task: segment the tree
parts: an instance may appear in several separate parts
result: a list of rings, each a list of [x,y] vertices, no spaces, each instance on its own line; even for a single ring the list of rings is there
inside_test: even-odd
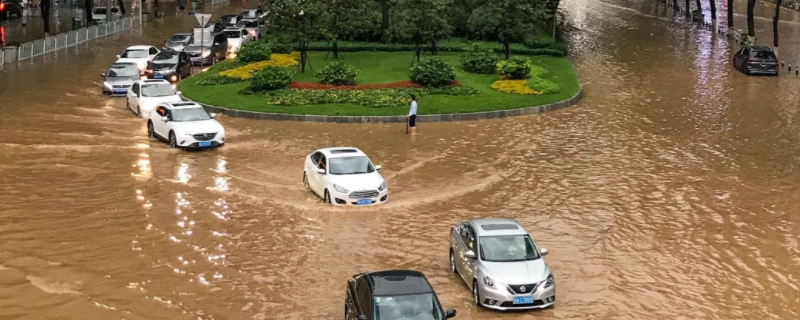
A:
[[[325,0],[272,0],[263,5],[263,8],[268,11],[272,18],[271,25],[275,27],[271,30],[279,34],[285,38],[297,42],[301,57],[300,66],[301,72],[305,72],[305,67],[308,62],[307,53],[307,49],[309,41],[322,38],[322,34],[330,32],[325,29],[326,25],[319,22],[326,20],[330,7]]]
[[[734,25],[733,18],[733,0],[727,0],[727,23],[729,32],[733,30]]]
[[[686,17],[690,17],[691,13],[690,0],[685,0],[686,13]]]
[[[390,11],[391,5],[390,0],[373,0],[380,5],[381,11],[381,41],[385,43],[389,41],[388,31],[390,27]]]
[[[452,4],[452,0],[397,0],[393,17],[393,22],[391,28],[392,34],[400,38],[399,40],[412,40],[416,47],[416,59],[419,63],[423,43],[431,43],[431,54],[437,54],[437,42],[450,34],[451,28],[447,20],[448,9]]]
[[[468,22],[471,28],[484,36],[495,37],[503,43],[503,48],[506,60],[510,58],[510,43],[518,39],[525,34],[530,33],[538,27],[538,23],[543,21],[546,12],[545,10],[544,1],[518,0],[484,0],[479,7],[474,10]]]
[[[756,0],[748,0],[747,7],[747,20],[748,36],[748,40],[751,44],[754,43],[755,36],[754,21],[754,7],[756,3]]]
[[[547,0],[545,7],[546,8],[546,12],[548,23],[552,28],[552,36],[555,40],[556,36],[556,32],[558,13],[558,8],[560,4],[560,0]],[[677,0],[672,0],[675,1]]]
[[[365,29],[370,28],[371,20],[365,18],[371,8],[371,3],[366,1],[358,0],[330,0],[328,9],[324,11],[324,15],[319,17],[324,27],[320,29],[323,37],[332,43],[333,59],[339,59],[338,41],[354,34]]]
[[[50,8],[51,2],[48,0],[44,0],[40,2],[40,10],[42,17],[42,18],[44,25],[44,31],[46,36],[50,35],[49,34],[50,12]]]
[[[778,26],[780,10],[783,0],[777,0],[775,8],[775,13],[773,19],[773,41],[774,51],[777,56],[779,52]]]
[[[701,22],[703,22],[702,13],[702,8],[700,0],[695,0],[696,4],[696,11],[698,12],[697,19]]]
[[[92,23],[93,21],[92,15],[93,5],[93,1],[91,0],[84,0],[84,12],[86,16],[86,19],[87,25]]]
[[[712,24],[715,28],[717,24],[717,23],[716,0],[709,0],[709,4],[711,13],[711,18]]]

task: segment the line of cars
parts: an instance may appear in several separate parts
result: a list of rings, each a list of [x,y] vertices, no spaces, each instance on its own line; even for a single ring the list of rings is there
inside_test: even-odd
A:
[[[237,15],[223,16],[215,22],[194,28],[193,33],[177,33],[165,41],[164,45],[161,49],[150,45],[137,45],[126,48],[103,75],[102,93],[108,96],[126,96],[126,106],[138,116],[147,119],[148,137],[161,139],[174,148],[205,148],[222,146],[225,142],[225,131],[221,124],[215,120],[216,114],[210,114],[200,105],[191,101],[183,101],[181,93],[175,90],[178,82],[194,73],[194,66],[212,64],[226,58],[228,54],[235,54],[243,44],[261,37],[264,31],[265,21],[265,13],[260,9],[248,9]]]

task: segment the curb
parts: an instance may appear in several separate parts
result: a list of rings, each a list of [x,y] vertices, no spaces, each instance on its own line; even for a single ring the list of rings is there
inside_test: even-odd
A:
[[[224,114],[228,116],[264,120],[287,121],[328,122],[347,123],[373,123],[406,122],[406,115],[392,116],[338,116],[271,113],[232,109],[204,104],[194,101],[201,105],[209,112]],[[417,122],[447,122],[499,118],[548,112],[568,107],[577,104],[584,96],[582,85],[578,92],[570,98],[565,100],[549,104],[537,106],[512,109],[469,113],[442,114],[426,115],[417,115]],[[192,100],[180,95],[185,100],[190,101]]]

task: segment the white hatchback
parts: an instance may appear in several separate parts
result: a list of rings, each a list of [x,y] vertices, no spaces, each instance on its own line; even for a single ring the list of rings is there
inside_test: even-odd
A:
[[[194,102],[187,101],[185,102],[161,103],[149,113],[147,124],[148,136],[167,141],[172,148],[205,148],[222,146],[225,142],[225,131],[221,124],[215,120],[216,114],[210,114],[200,105]]]
[[[159,103],[166,102],[179,102],[184,100],[180,97],[181,91],[175,91],[172,84],[167,80],[162,79],[152,80],[138,80],[128,89],[126,106],[140,117],[147,118],[149,114]]]
[[[303,181],[304,186],[308,187],[323,199],[325,203],[337,205],[369,205],[383,203],[388,200],[388,189],[385,181],[378,172],[382,167],[378,165],[373,165],[369,158],[361,150],[351,147],[336,147],[319,149],[306,157],[304,166]]]
[[[139,69],[141,74],[146,70],[148,63],[161,51],[154,46],[140,45],[129,47],[123,52],[119,55],[117,55],[117,59],[116,63],[135,63]]]

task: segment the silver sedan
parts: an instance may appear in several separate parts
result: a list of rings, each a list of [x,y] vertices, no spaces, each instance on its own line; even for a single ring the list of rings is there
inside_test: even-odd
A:
[[[547,249],[538,249],[528,233],[518,222],[512,219],[486,218],[461,223],[451,228],[450,251],[450,267],[452,272],[460,275],[472,292],[474,303],[478,306],[500,310],[540,309],[549,307],[555,303],[555,280],[549,267],[542,257],[548,253]]]

